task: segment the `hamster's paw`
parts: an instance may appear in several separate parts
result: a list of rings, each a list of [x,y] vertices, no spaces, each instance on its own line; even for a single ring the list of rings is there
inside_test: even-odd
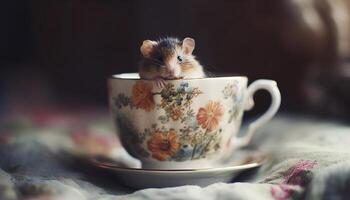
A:
[[[165,84],[166,86],[166,81],[162,78],[156,78],[155,81],[156,86],[160,89],[164,88]]]

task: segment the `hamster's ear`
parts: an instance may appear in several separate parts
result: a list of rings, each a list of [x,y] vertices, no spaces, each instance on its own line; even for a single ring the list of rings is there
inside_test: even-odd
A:
[[[157,42],[149,40],[144,40],[142,46],[141,45],[140,50],[141,52],[144,57],[149,57],[152,51],[154,46],[157,45]]]
[[[195,47],[195,40],[191,38],[188,37],[184,39],[182,43],[182,48],[185,54],[192,54],[193,51]]]

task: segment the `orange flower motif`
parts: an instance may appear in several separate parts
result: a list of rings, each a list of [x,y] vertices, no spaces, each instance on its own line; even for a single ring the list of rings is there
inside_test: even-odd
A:
[[[144,109],[145,110],[149,112],[150,111],[154,109],[155,103],[153,98],[152,89],[153,88],[152,84],[148,83],[143,82],[145,81],[137,81],[132,90],[132,100],[134,105],[138,108]]]
[[[203,127],[201,128],[212,130],[218,127],[220,121],[224,113],[224,109],[220,102],[210,101],[209,102],[204,108],[202,106],[199,110],[197,115],[197,119],[198,123]]]
[[[148,148],[152,153],[152,157],[158,160],[163,161],[172,156],[175,155],[176,151],[179,149],[180,145],[177,140],[176,130],[171,129],[168,133],[165,134],[161,132],[156,132],[152,135],[151,139],[147,142]]]

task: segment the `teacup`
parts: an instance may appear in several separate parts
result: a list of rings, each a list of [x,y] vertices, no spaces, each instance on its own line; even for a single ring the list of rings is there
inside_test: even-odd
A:
[[[258,128],[265,124],[274,116],[280,105],[281,97],[275,81],[271,80],[257,80],[247,87],[248,78],[243,76],[218,77],[195,79],[167,80],[164,88],[158,88],[152,80],[140,80],[137,73],[115,75],[108,79],[110,108],[116,129],[123,146],[129,154],[140,160],[143,168],[172,170],[173,169],[195,169],[212,167],[218,161],[234,154],[234,150],[247,145]],[[269,109],[259,118],[248,126],[247,133],[241,137],[236,137],[241,125],[243,112],[252,108],[253,104],[253,94],[260,89],[265,89],[271,94],[272,102]]]

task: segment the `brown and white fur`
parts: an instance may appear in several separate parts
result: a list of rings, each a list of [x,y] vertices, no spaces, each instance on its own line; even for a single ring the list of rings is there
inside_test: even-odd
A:
[[[186,38],[182,41],[175,38],[164,38],[157,41],[145,40],[141,46],[140,50],[142,54],[142,59],[139,65],[139,74],[141,79],[155,80],[158,87],[162,87],[166,84],[164,80],[175,79],[183,79],[204,78],[205,76],[202,65],[197,61],[192,53],[195,47],[195,43],[194,39],[190,38]]]

